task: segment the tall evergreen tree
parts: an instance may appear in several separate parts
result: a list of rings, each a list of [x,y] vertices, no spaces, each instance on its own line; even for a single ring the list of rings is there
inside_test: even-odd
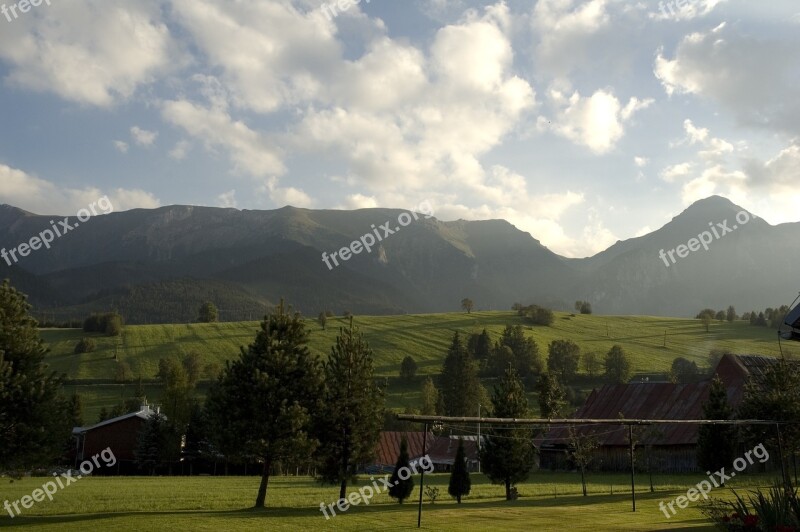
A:
[[[469,495],[471,488],[471,482],[470,475],[468,470],[463,440],[459,437],[459,442],[449,482],[448,493],[460,504],[463,496]]]
[[[348,484],[356,475],[358,465],[367,462],[372,458],[383,422],[384,402],[383,392],[377,385],[374,378],[373,353],[363,336],[354,326],[351,317],[348,329],[341,328],[328,360],[324,364],[325,391],[317,422],[320,445],[319,453],[320,461],[319,475],[322,481],[340,484],[339,499],[345,499]]]
[[[558,375],[564,384],[568,384],[577,374],[580,360],[580,348],[576,343],[568,339],[566,340],[553,340],[548,347],[548,356],[547,363],[548,371]]]
[[[444,361],[440,378],[445,414],[449,416],[462,416],[475,415],[480,400],[479,381],[476,366],[463,343],[458,332],[455,331],[451,345]]]
[[[136,448],[134,452],[137,464],[142,469],[147,471],[150,476],[154,475],[158,467],[164,463],[172,453],[169,452],[168,447],[173,440],[170,436],[170,429],[164,415],[160,413],[155,413],[146,420],[139,434]]]
[[[515,363],[515,370],[522,379],[529,379],[542,371],[543,366],[538,347],[534,339],[530,337],[526,337],[521,326],[512,326],[508,325],[505,328],[500,339],[500,345],[505,345],[512,351]]]
[[[69,404],[58,395],[63,378],[48,371],[44,359],[46,350],[39,334],[37,321],[29,315],[30,308],[25,295],[14,289],[7,280],[0,283],[0,471],[19,471],[48,464],[61,454],[63,444],[70,434],[65,431],[64,418],[69,415]]]
[[[403,435],[400,445],[400,451],[396,465],[390,479],[391,486],[388,492],[391,497],[397,499],[401,505],[411,494],[414,487],[414,481],[411,472],[406,438]],[[404,480],[400,475],[408,477]]]
[[[535,453],[532,429],[518,426],[502,426],[493,426],[486,431],[486,438],[481,450],[481,461],[483,470],[494,484],[504,484],[507,501],[512,499],[512,486],[527,479],[534,465]],[[505,375],[498,386],[495,386],[492,398],[493,416],[501,418],[525,418],[528,413],[528,404],[523,384],[514,368],[508,368]]]
[[[735,458],[736,446],[736,428],[732,425],[700,425],[698,434],[697,459],[701,468],[711,471],[717,471],[724,467],[729,467]],[[733,419],[733,410],[728,401],[726,387],[718,376],[714,376],[710,388],[709,397],[703,406],[704,419]]]
[[[310,414],[318,409],[323,385],[319,360],[308,348],[308,333],[300,315],[287,310],[282,302],[273,312],[266,316],[253,343],[242,349],[238,359],[227,363],[218,383],[210,390],[206,405],[216,441],[223,453],[258,457],[263,464],[260,484],[255,504],[258,509],[264,506],[271,469],[276,462],[298,461],[309,458],[318,443],[309,436]]]
[[[491,338],[485,328],[480,334],[471,334],[468,339],[467,344],[468,351],[478,364],[480,369],[484,369],[491,355],[492,345]]]
[[[561,409],[564,403],[565,394],[560,385],[556,376],[548,373],[542,373],[537,381],[538,402],[542,418],[546,418],[550,419],[559,417]]]
[[[435,385],[431,377],[427,377],[423,384],[421,394],[421,405],[420,414],[432,416],[440,413],[439,405],[441,399],[440,394]]]

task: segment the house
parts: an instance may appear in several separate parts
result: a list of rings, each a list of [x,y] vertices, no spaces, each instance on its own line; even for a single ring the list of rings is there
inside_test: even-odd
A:
[[[622,417],[632,419],[669,419],[682,420],[703,418],[703,405],[708,399],[711,380],[707,379],[699,382],[683,384],[644,382],[604,386],[591,392],[585,403],[573,417],[584,419],[612,419]],[[666,424],[634,428],[634,438],[640,451],[639,467],[672,473],[698,471],[696,456],[699,424]],[[755,355],[737,355],[725,354],[714,371],[726,386],[729,403],[735,408],[742,402],[747,382],[760,383],[767,369],[778,363],[779,359]],[[593,436],[599,444],[592,466],[601,470],[620,471],[630,469],[628,426],[588,425],[575,427],[575,434],[582,436]],[[566,452],[570,444],[570,430],[568,426],[553,426],[538,442],[541,468],[560,469],[570,467]]]
[[[454,463],[459,443],[459,439],[463,440],[467,466],[469,471],[477,471],[479,462],[478,453],[478,443],[477,436],[459,436],[451,435],[449,436],[438,436],[433,443],[428,454],[434,466],[436,472],[450,472]]]
[[[375,451],[373,462],[367,465],[364,469],[367,474],[392,473],[400,454],[400,445],[402,438],[406,438],[409,457],[409,462],[413,464],[426,455],[435,440],[435,436],[429,432],[426,440],[424,431],[381,431]]]
[[[153,409],[146,402],[139,411],[109,419],[88,427],[73,427],[72,434],[76,440],[75,457],[76,466],[84,460],[102,452],[105,448],[110,448],[117,460],[116,468],[112,471],[96,470],[100,474],[133,474],[139,472],[135,462],[135,455],[139,434],[146,421],[161,410],[157,407]]]

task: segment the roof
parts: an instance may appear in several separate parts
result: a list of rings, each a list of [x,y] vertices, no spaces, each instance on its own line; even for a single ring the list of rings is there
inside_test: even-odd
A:
[[[660,383],[636,383],[609,385],[593,390],[582,407],[575,414],[574,418],[595,419],[611,419],[622,417],[633,419],[703,419],[703,403],[709,398],[710,380],[684,384]],[[715,371],[727,388],[728,400],[734,408],[741,403],[747,383],[752,382],[757,385],[761,383],[767,370],[779,363],[780,359],[758,355],[737,355],[727,354],[722,357]],[[697,443],[698,425],[665,425],[641,437],[640,444],[653,444],[661,446],[692,445]],[[583,426],[577,428],[578,434],[594,434],[601,446],[617,446],[628,445],[627,427]],[[569,439],[569,430],[567,426],[554,426],[540,441],[542,447],[565,446]]]
[[[404,435],[407,441],[409,458],[411,461],[424,456],[423,449],[424,432],[382,431],[376,446],[375,457],[375,464],[394,467],[399,456],[401,439]],[[427,440],[427,447],[426,451],[430,448],[434,440],[434,436],[429,432]]]
[[[430,448],[429,457],[434,464],[446,464],[451,465],[454,463],[460,437],[464,442],[465,457],[469,461],[476,461],[478,458],[477,437],[473,436],[465,436],[461,437],[457,436],[437,436]]]
[[[146,420],[153,416],[155,414],[160,412],[160,410],[152,410],[149,405],[144,405],[139,411],[112,418],[87,427],[74,427],[71,434],[76,435],[81,434],[89,431],[136,417]]]
[[[643,383],[606,385],[598,390],[593,390],[583,407],[576,412],[575,418],[594,419],[612,419],[622,417],[633,419],[699,419],[703,417],[702,406],[708,396],[710,383],[706,382],[683,384],[661,383]],[[648,437],[642,437],[639,444],[678,445],[691,445],[697,442],[697,425],[665,425],[658,428],[661,434],[652,434]],[[602,446],[619,446],[628,445],[628,432],[625,426],[616,427],[607,426],[581,426],[576,429],[579,434],[594,434]],[[542,447],[568,444],[569,431],[567,426],[556,426],[542,441]]]

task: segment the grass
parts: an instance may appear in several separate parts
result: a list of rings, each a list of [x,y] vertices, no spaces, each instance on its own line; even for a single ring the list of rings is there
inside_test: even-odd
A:
[[[0,518],[0,526],[13,530],[84,530],[90,527],[111,531],[152,530],[242,531],[247,530],[403,530],[416,528],[419,478],[415,477],[416,487],[411,500],[401,506],[382,493],[375,496],[369,506],[360,505],[327,521],[319,510],[320,502],[334,503],[338,495],[338,488],[320,485],[307,477],[273,477],[270,482],[266,510],[254,511],[252,507],[259,481],[257,477],[97,477],[83,479],[58,492],[51,503],[46,499],[12,520],[5,512]],[[630,478],[623,474],[589,475],[589,497],[581,497],[579,476],[575,473],[535,472],[527,482],[518,485],[521,498],[516,501],[504,501],[502,486],[491,485],[483,475],[473,474],[473,491],[459,507],[447,494],[448,474],[425,475],[426,483],[439,487],[440,497],[433,506],[425,496],[423,530],[615,530],[712,530],[694,502],[668,520],[659,509],[659,501],[669,502],[702,479],[696,475],[657,476],[657,493],[649,493],[645,474],[637,477],[637,512],[631,512]],[[42,485],[47,478],[26,478],[20,481],[0,483],[0,501],[19,499]],[[770,479],[762,475],[742,475],[730,486],[741,490],[770,485]],[[712,493],[714,497],[731,498],[731,491],[719,488]],[[365,477],[358,485],[370,485]]]
[[[708,333],[698,320],[639,316],[613,316],[557,314],[551,327],[530,326],[513,312],[484,312],[389,316],[357,316],[354,321],[364,333],[375,353],[376,375],[390,379],[387,406],[398,409],[417,404],[421,379],[411,385],[396,378],[403,358],[410,354],[417,362],[420,376],[438,374],[454,331],[466,333],[480,332],[485,327],[495,340],[506,325],[524,325],[527,334],[535,338],[544,359],[550,340],[568,338],[576,342],[583,352],[595,351],[602,356],[615,344],[621,344],[631,360],[634,372],[667,372],[674,358],[681,356],[705,366],[708,353],[714,347],[741,353],[754,353],[775,356],[779,353],[774,331],[742,322],[714,322]],[[86,334],[76,329],[44,329],[41,334],[51,350],[46,360],[54,371],[65,373],[72,383],[69,387],[83,396],[87,419],[95,419],[101,407],[110,407],[133,394],[134,385],[124,387],[114,384],[120,361],[127,364],[135,376],[140,376],[147,381],[155,378],[159,359],[193,352],[199,354],[204,365],[213,362],[221,364],[237,356],[241,347],[251,343],[259,327],[258,322],[127,326],[121,337],[113,338],[93,335],[98,348],[90,354],[73,354],[74,345]],[[325,331],[313,320],[309,320],[310,349],[321,356],[327,356],[340,327],[347,325],[344,318],[331,318]],[[158,399],[159,386],[146,388],[148,398]]]

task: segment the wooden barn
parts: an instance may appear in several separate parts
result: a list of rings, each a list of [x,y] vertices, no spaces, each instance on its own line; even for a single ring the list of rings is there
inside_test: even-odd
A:
[[[575,414],[574,418],[597,419],[629,418],[634,419],[669,419],[682,420],[703,418],[703,405],[709,396],[710,378],[700,382],[681,384],[644,382],[604,386],[591,392],[585,403]],[[698,432],[699,426],[690,424],[667,425],[634,428],[634,438],[637,443],[637,460],[640,468],[670,473],[699,471],[696,459]],[[749,382],[759,383],[768,368],[778,363],[778,359],[756,355],[728,355],[721,359],[715,371],[727,388],[728,400],[735,409],[740,404],[744,396],[745,385]],[[591,435],[600,443],[591,466],[595,469],[609,471],[625,471],[630,469],[628,431],[626,426],[595,425],[575,427],[577,435]],[[571,469],[566,452],[571,439],[568,426],[554,426],[537,442],[540,452],[540,464],[543,469]]]

